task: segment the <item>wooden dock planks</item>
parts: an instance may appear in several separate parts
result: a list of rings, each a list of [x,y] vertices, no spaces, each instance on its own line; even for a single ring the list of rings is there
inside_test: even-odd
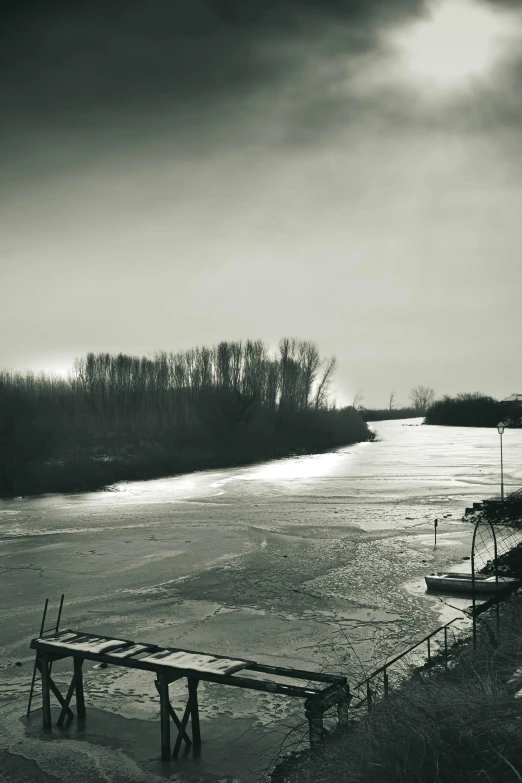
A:
[[[339,720],[345,722],[350,696],[346,678],[339,675],[332,675],[284,667],[263,665],[250,660],[211,654],[177,648],[166,648],[150,644],[67,629],[63,631],[47,632],[32,640],[31,648],[36,650],[36,664],[42,675],[42,702],[44,728],[51,728],[50,693],[54,694],[62,708],[58,722],[61,726],[65,718],[73,715],[69,704],[75,693],[78,718],[85,718],[82,665],[84,660],[152,671],[156,676],[155,684],[160,698],[161,742],[161,755],[163,759],[171,758],[170,743],[170,719],[174,721],[178,732],[172,757],[177,759],[182,742],[197,747],[201,742],[197,693],[199,682],[205,681],[305,699],[305,712],[309,722],[311,744],[314,749],[320,742],[324,712],[337,704]],[[60,693],[51,676],[52,661],[73,657],[74,673],[65,699]],[[170,704],[169,684],[182,678],[187,678],[188,700],[181,721]],[[314,684],[301,685],[259,678],[260,673],[290,680],[299,680]],[[192,741],[186,731],[189,719],[192,727]]]
[[[249,662],[244,660],[231,659],[227,658],[220,658],[206,654],[196,653],[190,653],[179,650],[161,650],[141,659],[150,662],[157,663],[162,666],[172,668],[180,668],[197,672],[206,672],[227,675],[249,666]]]

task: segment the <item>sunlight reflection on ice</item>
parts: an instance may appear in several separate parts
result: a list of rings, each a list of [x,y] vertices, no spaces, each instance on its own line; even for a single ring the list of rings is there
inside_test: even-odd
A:
[[[213,484],[214,488],[227,482],[236,481],[284,481],[294,479],[305,479],[325,477],[332,474],[341,461],[346,465],[346,451],[342,451],[342,458],[341,453],[337,452],[280,460],[276,460],[254,467],[246,473],[226,478]]]

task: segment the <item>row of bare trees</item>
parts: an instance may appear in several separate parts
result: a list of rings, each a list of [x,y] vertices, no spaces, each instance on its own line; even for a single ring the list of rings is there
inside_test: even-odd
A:
[[[137,414],[163,424],[185,424],[194,414],[194,409],[204,404],[228,409],[233,399],[238,413],[254,406],[270,413],[319,409],[327,406],[329,388],[336,364],[335,358],[322,359],[314,342],[286,338],[280,341],[278,355],[271,356],[266,345],[260,340],[240,342],[222,342],[213,347],[201,347],[175,353],[160,353],[151,358],[140,358],[126,355],[90,354],[76,361],[71,383],[76,392],[87,396],[98,415],[112,419],[115,423]]]
[[[40,463],[53,470],[84,460],[82,470],[91,469],[92,460],[108,464],[116,460],[140,463],[135,477],[216,464],[281,455],[294,449],[318,450],[368,438],[367,428],[354,411],[342,413],[328,406],[329,389],[336,363],[334,358],[322,359],[315,342],[284,338],[274,355],[262,341],[222,342],[212,347],[200,347],[175,353],[159,353],[151,357],[91,353],[76,361],[69,379],[0,372],[0,490],[17,483],[17,477]]]
[[[409,399],[411,403],[411,408],[402,410],[413,410],[419,414],[425,414],[435,401],[435,392],[432,388],[421,385],[413,387],[409,395]],[[364,410],[362,403],[364,399],[364,394],[362,389],[358,389],[353,397],[352,408],[359,410]],[[388,398],[388,406],[387,410],[392,411],[396,408],[396,395],[395,391],[391,391]]]

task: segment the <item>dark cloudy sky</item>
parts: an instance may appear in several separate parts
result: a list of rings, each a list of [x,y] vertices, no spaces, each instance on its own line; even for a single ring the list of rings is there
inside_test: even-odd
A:
[[[522,228],[522,8],[520,2],[465,0],[147,0],[17,0],[4,9],[0,27],[0,249],[1,253],[0,368],[63,370],[87,350],[138,353],[186,348],[223,339],[260,338],[273,346],[285,335],[317,340],[323,353],[338,356],[337,398],[345,403],[362,387],[367,405],[385,405],[391,389],[403,403],[412,385],[432,385],[439,394],[479,390],[501,397],[522,391],[521,354]]]

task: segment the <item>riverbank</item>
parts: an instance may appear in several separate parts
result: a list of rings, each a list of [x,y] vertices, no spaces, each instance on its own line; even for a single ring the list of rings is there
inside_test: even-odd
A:
[[[326,453],[333,449],[373,440],[374,434],[355,410],[320,409],[289,413],[273,416],[263,414],[241,427],[216,434],[212,427],[182,427],[133,433],[124,429],[117,432],[94,430],[87,444],[81,436],[56,437],[44,459],[31,442],[35,434],[31,429],[19,441],[16,429],[3,441],[0,421],[0,499],[56,493],[87,492],[110,488],[117,483],[156,479],[199,471],[243,466],[298,455]]]
[[[492,630],[495,626],[494,608],[480,617],[477,649],[469,640],[456,648],[447,671],[443,664],[413,671],[406,683],[377,705],[371,713],[356,716],[348,729],[334,732],[314,758],[305,752],[291,764],[287,761],[274,770],[271,783],[409,783],[474,783],[482,777],[492,783],[505,783],[522,780],[522,596],[517,593],[500,607],[500,641],[492,647]]]
[[[244,446],[235,450],[210,448],[203,450],[186,447],[179,452],[167,450],[148,450],[144,453],[124,456],[81,457],[71,459],[31,462],[0,491],[0,499],[40,495],[52,493],[69,494],[114,489],[120,482],[133,482],[173,477],[198,471],[222,469],[259,464],[267,461],[303,455],[327,453],[333,449],[373,440],[373,433],[365,426],[356,426],[357,431],[350,435],[326,431],[321,437],[308,438],[305,432],[298,438],[272,445],[267,449],[262,446]]]
[[[201,470],[248,464],[295,454],[321,453],[337,447],[372,439],[370,430],[353,406],[341,409],[329,405],[328,392],[336,364],[335,358],[322,359],[314,342],[283,338],[275,356],[262,341],[224,342],[212,347],[199,347],[175,354],[162,353],[149,357],[89,353],[85,358],[77,360],[68,379],[48,375],[20,374],[0,370],[0,498],[59,492],[91,491],[122,481],[139,481]]]

